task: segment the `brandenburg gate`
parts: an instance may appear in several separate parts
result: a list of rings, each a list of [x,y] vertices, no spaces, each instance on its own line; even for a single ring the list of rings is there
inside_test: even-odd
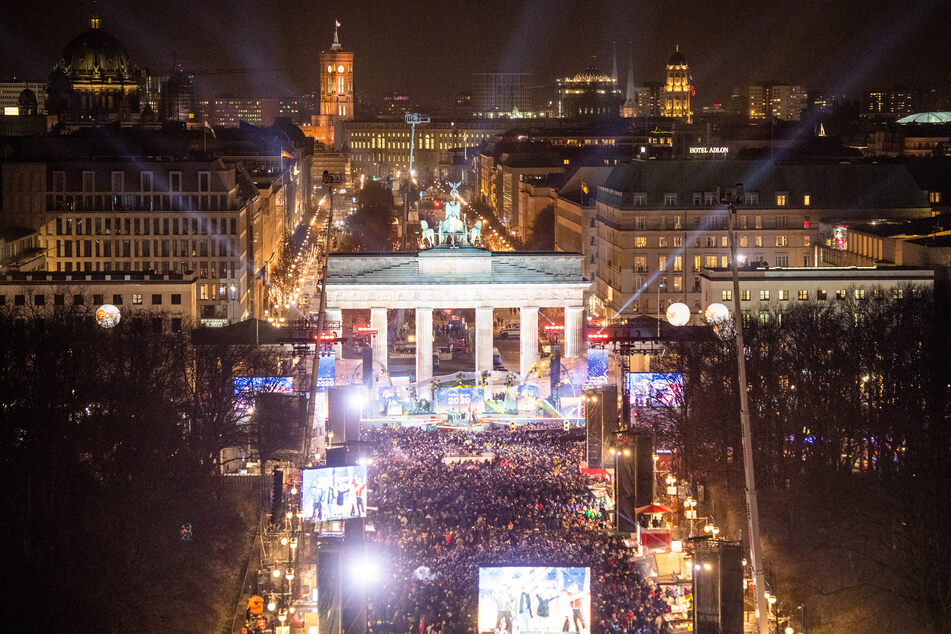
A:
[[[493,370],[493,309],[520,308],[520,374],[524,377],[539,358],[538,308],[563,307],[565,318],[565,357],[575,357],[583,355],[583,295],[591,283],[582,276],[582,255],[563,253],[526,253],[492,252],[473,247],[443,244],[417,253],[333,254],[329,256],[327,276],[327,321],[342,323],[342,310],[370,309],[370,326],[377,334],[374,339],[374,358],[386,367],[388,343],[387,309],[415,309],[416,371],[417,381],[425,381],[433,377],[433,311],[440,309],[475,309],[475,371]]]

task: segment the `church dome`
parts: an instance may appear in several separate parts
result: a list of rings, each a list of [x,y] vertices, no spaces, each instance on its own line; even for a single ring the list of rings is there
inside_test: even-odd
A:
[[[686,66],[686,61],[684,56],[679,50],[679,45],[675,50],[670,57],[668,62],[668,66]]]
[[[102,81],[119,81],[128,80],[133,75],[126,49],[116,38],[99,28],[99,17],[93,17],[90,21],[90,28],[73,39],[65,48],[61,59],[56,68],[72,79],[92,79]]]
[[[583,71],[573,76],[569,81],[574,82],[592,83],[595,82],[611,82],[612,78],[600,73],[594,66],[590,66]]]

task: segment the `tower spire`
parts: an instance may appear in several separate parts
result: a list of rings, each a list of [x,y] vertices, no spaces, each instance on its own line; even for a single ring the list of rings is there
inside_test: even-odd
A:
[[[341,25],[340,21],[335,19],[335,23],[334,40],[330,50],[337,51],[342,50],[342,47],[339,41],[338,34],[338,30]]]
[[[612,40],[612,54],[613,58],[612,71],[612,78],[616,83],[618,79],[617,68],[616,43],[616,41]]]
[[[634,69],[634,58],[633,41],[632,43],[628,70],[626,92],[626,102],[633,102],[635,98]]]

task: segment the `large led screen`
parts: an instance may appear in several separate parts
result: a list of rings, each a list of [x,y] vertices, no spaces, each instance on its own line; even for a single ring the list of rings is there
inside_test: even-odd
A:
[[[598,386],[607,385],[609,381],[609,354],[607,350],[594,348],[587,351],[587,383],[592,386]]]
[[[293,377],[286,377],[276,376],[274,377],[238,377],[234,378],[235,392],[235,407],[239,410],[247,409],[253,403],[254,395],[260,393],[272,393],[289,394],[294,392]]]
[[[304,518],[320,521],[343,520],[366,516],[367,468],[364,464],[351,466],[304,469],[302,476],[302,510]]]
[[[480,634],[526,632],[541,634],[590,631],[590,569],[582,567],[479,567],[479,580],[478,627]]]
[[[633,373],[627,373],[626,379],[631,407],[679,407],[683,401],[683,378],[681,373]]]

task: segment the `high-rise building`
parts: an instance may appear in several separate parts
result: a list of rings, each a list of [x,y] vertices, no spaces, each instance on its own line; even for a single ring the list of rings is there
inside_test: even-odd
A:
[[[198,111],[195,90],[195,75],[179,69],[174,72],[163,82],[159,104],[158,114],[162,120],[173,121],[192,122],[196,121]]]
[[[688,123],[692,122],[691,100],[693,89],[688,66],[685,58],[677,46],[669,59],[666,69],[666,81],[664,89],[664,100],[663,113],[664,117],[683,119]]]
[[[641,117],[657,117],[664,116],[665,85],[663,82],[651,81],[647,81],[638,87],[635,94],[636,104],[636,116]]]
[[[260,99],[241,99],[228,96],[219,96],[211,99],[204,99],[199,102],[200,108],[200,119],[215,127],[237,127],[242,123],[254,125],[264,125],[264,109],[266,100]]]
[[[919,110],[919,101],[917,91],[901,89],[891,90],[873,90],[865,93],[862,111],[862,117],[876,119],[897,119],[914,113]]]
[[[801,86],[793,84],[768,82],[760,82],[749,86],[749,119],[759,120],[772,118],[789,121],[799,120],[802,113],[806,108],[806,95]]]
[[[531,93],[532,75],[528,73],[472,73],[472,102],[474,114],[487,117],[508,116],[515,112],[527,113],[531,112],[533,107]]]

